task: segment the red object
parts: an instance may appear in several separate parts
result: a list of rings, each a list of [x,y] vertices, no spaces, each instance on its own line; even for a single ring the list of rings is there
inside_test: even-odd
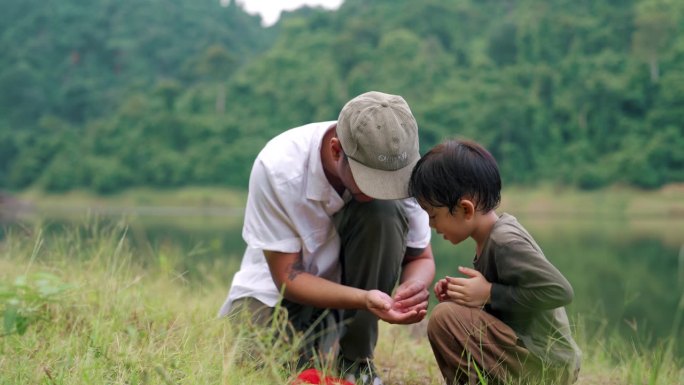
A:
[[[299,374],[293,383],[293,385],[305,384],[324,385],[355,385],[350,382],[343,379],[328,376],[324,376],[316,369],[311,368],[303,371]]]

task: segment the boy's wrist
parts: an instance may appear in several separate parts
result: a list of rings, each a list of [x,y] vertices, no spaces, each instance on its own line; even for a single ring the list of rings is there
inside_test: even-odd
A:
[[[491,283],[491,287],[489,303],[492,309],[500,310],[504,309],[509,308],[513,300],[510,294],[510,286],[503,285],[500,283]]]

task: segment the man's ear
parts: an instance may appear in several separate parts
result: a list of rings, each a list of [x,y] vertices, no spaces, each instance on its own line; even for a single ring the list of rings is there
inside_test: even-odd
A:
[[[461,199],[459,203],[459,206],[463,208],[464,212],[464,217],[467,221],[473,218],[475,214],[475,206],[471,200],[467,199]]]
[[[336,137],[332,137],[329,143],[331,151],[332,159],[335,161],[339,161],[343,154],[343,150],[340,142],[338,138]]]

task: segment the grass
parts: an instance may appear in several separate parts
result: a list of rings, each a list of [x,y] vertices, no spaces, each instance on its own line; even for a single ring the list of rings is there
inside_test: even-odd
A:
[[[293,359],[292,343],[274,343],[263,336],[255,336],[236,320],[216,318],[216,313],[226,294],[230,278],[237,267],[220,260],[198,266],[202,276],[191,280],[176,267],[192,252],[172,245],[163,250],[135,249],[128,243],[127,228],[123,223],[103,225],[93,221],[82,228],[66,231],[55,238],[44,237],[39,228],[8,234],[0,243],[0,317],[5,331],[0,339],[0,384],[167,384],[290,384],[296,373],[289,369]],[[576,336],[585,354],[579,384],[646,384],[651,385],[683,383],[684,373],[680,359],[673,357],[667,344],[655,349],[643,350],[624,341],[583,335],[581,325]],[[425,325],[395,326],[382,323],[375,361],[387,385],[442,384],[441,378],[425,335]],[[251,361],[240,360],[242,353],[255,350],[261,352]],[[276,322],[275,328],[284,327]]]

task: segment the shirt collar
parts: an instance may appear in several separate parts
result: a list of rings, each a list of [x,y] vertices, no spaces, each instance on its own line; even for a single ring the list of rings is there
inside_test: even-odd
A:
[[[335,121],[323,123],[319,126],[317,132],[314,133],[313,138],[310,144],[308,166],[308,170],[306,192],[307,199],[322,201],[329,201],[332,195],[339,197],[330,184],[325,175],[323,168],[321,157],[321,149],[323,137],[329,128]]]

